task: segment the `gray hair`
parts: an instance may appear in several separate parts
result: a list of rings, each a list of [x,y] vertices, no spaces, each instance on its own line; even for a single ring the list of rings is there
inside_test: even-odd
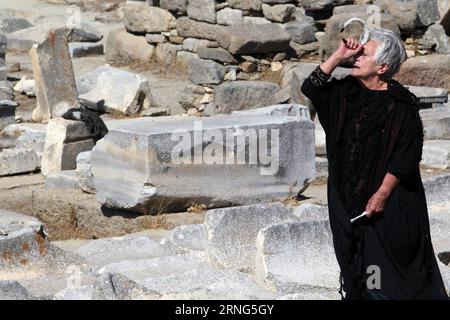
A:
[[[401,41],[393,31],[386,29],[367,28],[369,29],[369,40],[374,40],[380,42],[375,55],[375,61],[378,65],[385,64],[390,68],[380,77],[385,80],[392,78],[399,70],[401,65],[406,59],[406,54],[405,49]]]

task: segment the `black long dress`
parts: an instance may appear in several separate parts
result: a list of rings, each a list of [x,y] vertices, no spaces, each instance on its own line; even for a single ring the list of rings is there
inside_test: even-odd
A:
[[[326,144],[329,169],[327,192],[330,222],[336,255],[341,271],[340,280],[342,297],[348,299],[448,299],[431,242],[427,205],[419,168],[423,143],[423,127],[418,112],[416,97],[394,79],[388,80],[388,90],[369,90],[351,75],[339,80],[333,79],[327,82],[329,77],[318,67],[303,83],[301,90],[311,101],[326,135]],[[387,200],[384,211],[369,218],[362,218],[351,224],[350,219],[364,212],[368,201],[381,185],[387,171],[401,179]],[[369,266],[378,266],[381,286],[367,288],[367,279],[375,273]]]

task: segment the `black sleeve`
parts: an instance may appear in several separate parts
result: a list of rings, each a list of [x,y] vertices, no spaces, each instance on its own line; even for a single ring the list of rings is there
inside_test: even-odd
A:
[[[301,89],[302,93],[310,100],[314,108],[317,113],[320,122],[325,131],[328,132],[329,125],[330,121],[330,109],[331,105],[329,97],[330,97],[332,87],[335,85],[335,81],[327,82],[327,81],[331,76],[322,71],[318,65],[317,67],[306,79],[303,83]]]
[[[389,159],[387,165],[387,172],[391,173],[401,180],[408,179],[414,171],[418,169],[422,157],[423,139],[423,129],[420,118],[417,112],[411,109],[406,112],[399,134],[399,137],[395,145],[394,150]]]

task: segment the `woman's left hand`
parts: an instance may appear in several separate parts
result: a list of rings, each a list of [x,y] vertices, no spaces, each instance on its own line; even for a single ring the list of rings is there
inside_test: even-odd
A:
[[[367,217],[370,217],[376,213],[380,213],[384,210],[386,201],[389,195],[381,191],[377,191],[369,200],[366,206]]]

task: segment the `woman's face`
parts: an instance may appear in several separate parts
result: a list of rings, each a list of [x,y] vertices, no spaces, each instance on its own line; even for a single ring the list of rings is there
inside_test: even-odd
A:
[[[383,74],[379,72],[382,66],[376,64],[375,57],[376,51],[380,42],[374,40],[370,40],[365,44],[360,52],[354,56],[354,61],[351,74],[353,77],[365,79],[371,78],[375,76]]]

